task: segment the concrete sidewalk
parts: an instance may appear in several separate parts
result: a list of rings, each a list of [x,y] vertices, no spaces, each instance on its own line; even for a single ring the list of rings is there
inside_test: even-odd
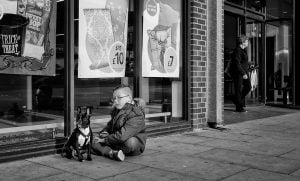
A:
[[[53,181],[64,180],[69,181],[108,180],[136,181],[147,180],[159,181],[162,180],[195,180],[199,181],[203,180],[248,181],[266,180],[275,181],[300,181],[300,111],[294,113],[231,124],[226,126],[227,129],[222,131],[208,128],[186,133],[177,134],[148,139],[147,148],[143,155],[136,157],[126,157],[124,162],[115,161],[102,157],[93,155],[93,162],[86,161],[81,163],[75,160],[69,160],[58,155],[52,155],[33,158],[19,161],[4,163],[0,164],[0,181],[18,180]]]

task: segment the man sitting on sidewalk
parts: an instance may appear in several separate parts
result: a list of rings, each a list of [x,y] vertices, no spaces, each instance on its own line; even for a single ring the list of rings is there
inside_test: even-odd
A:
[[[144,152],[146,142],[145,123],[145,117],[144,108],[145,102],[141,99],[133,99],[132,91],[129,86],[124,85],[120,85],[114,89],[112,103],[113,101],[113,109],[111,113],[111,120],[107,123],[106,127],[99,132],[99,136],[95,136],[93,140],[92,148],[94,152],[99,155],[105,156],[117,160],[122,161],[125,159],[125,155],[128,156],[132,156],[139,155]]]

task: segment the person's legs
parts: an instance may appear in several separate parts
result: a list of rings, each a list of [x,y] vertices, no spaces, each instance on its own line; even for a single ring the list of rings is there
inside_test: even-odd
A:
[[[245,107],[245,97],[247,96],[251,89],[251,82],[249,78],[247,79],[243,79],[243,88],[241,94],[242,106]]]
[[[123,154],[122,150],[114,150],[110,147],[106,145],[103,143],[93,143],[92,146],[92,150],[95,154],[108,157],[112,159],[119,160],[119,161],[123,161],[125,157],[124,152]]]
[[[243,86],[242,95],[243,97],[247,96],[248,92],[249,93],[251,89],[251,82],[249,78],[247,79],[243,79]]]
[[[119,148],[123,151],[125,155],[132,156],[136,156],[142,154],[144,152],[145,146],[142,144],[141,143],[136,137],[132,137],[130,138],[120,147]]]
[[[103,156],[107,156],[108,157],[110,152],[113,150],[108,146],[102,143],[98,143],[100,142],[96,143],[93,143],[92,145],[92,149],[95,154]]]
[[[233,78],[235,91],[235,95],[234,100],[235,98],[234,102],[236,106],[236,110],[239,111],[243,109],[242,98],[242,90],[243,80],[241,76],[234,76]]]

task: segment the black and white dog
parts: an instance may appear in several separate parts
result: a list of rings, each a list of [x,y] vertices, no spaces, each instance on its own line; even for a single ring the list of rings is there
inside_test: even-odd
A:
[[[78,107],[77,110],[76,123],[76,127],[73,131],[71,135],[68,139],[64,146],[63,151],[64,152],[66,152],[66,157],[70,159],[76,156],[77,156],[79,161],[82,162],[84,158],[83,157],[82,153],[87,153],[87,155],[86,160],[91,161],[92,161],[91,153],[93,136],[92,131],[90,125],[91,109],[93,108],[89,107]]]

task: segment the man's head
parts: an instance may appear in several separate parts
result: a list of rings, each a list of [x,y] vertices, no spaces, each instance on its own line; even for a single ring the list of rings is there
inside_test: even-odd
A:
[[[128,103],[132,103],[132,101],[133,97],[131,88],[129,86],[125,85],[121,84],[123,85],[121,85],[117,87],[113,90],[113,99],[112,97],[113,107],[114,107],[118,109],[122,109],[125,104]]]
[[[243,47],[241,48],[246,48],[248,46],[248,42],[249,38],[245,35],[242,35],[238,37],[238,42],[239,46]]]

